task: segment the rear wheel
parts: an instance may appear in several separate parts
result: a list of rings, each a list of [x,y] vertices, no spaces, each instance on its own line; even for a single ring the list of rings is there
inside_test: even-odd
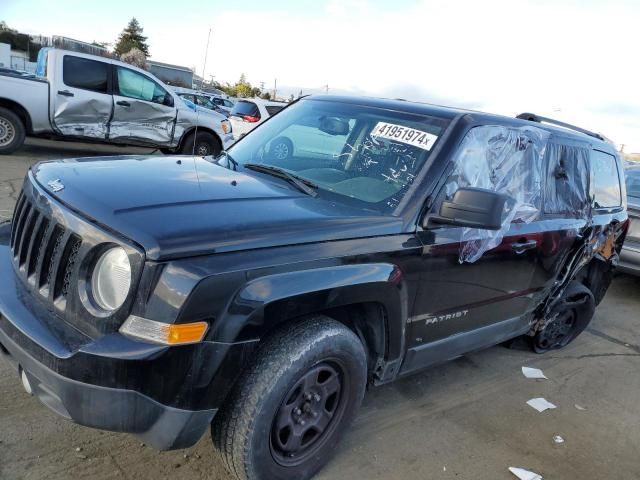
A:
[[[181,150],[182,154],[202,156],[207,156],[211,155],[216,156],[221,152],[222,148],[219,140],[212,134],[208,132],[200,132],[190,134],[189,137],[185,140]]]
[[[552,308],[542,328],[538,330],[532,340],[532,348],[537,353],[544,353],[548,351],[563,348],[575,339],[589,324],[595,311],[595,300],[593,295],[587,287],[578,282],[573,282],[567,288],[563,295]]]
[[[362,344],[357,336],[342,324],[326,317],[315,317],[273,335],[260,349],[251,367],[240,379],[224,408],[217,415],[212,426],[212,437],[228,470],[235,478],[243,480],[303,480],[311,477],[326,463],[335,450],[338,441],[355,416],[364,394],[367,375],[366,355]]]
[[[12,111],[3,107],[0,107],[0,154],[9,154],[14,152],[24,144],[25,136],[25,128],[21,119]]]

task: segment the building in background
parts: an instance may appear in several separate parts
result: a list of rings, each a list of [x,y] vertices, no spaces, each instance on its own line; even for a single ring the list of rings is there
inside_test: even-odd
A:
[[[191,68],[149,60],[148,63],[148,70],[166,84],[179,87],[192,88],[194,72]]]

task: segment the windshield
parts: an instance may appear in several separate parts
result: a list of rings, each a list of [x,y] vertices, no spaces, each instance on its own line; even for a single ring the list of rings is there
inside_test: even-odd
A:
[[[626,172],[626,180],[627,194],[630,196],[635,197],[640,199],[640,168],[629,168]]]
[[[349,204],[385,212],[395,209],[428,159],[433,146],[448,124],[447,120],[429,116],[410,114],[339,102],[317,101],[311,99],[297,102],[257,128],[230,149],[230,153],[239,164],[266,164],[284,169],[316,185],[319,194]]]

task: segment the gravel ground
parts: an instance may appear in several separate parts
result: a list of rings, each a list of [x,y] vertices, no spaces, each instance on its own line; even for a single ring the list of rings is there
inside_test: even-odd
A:
[[[363,479],[433,479],[506,480],[514,478],[506,468],[519,465],[542,474],[545,479],[590,480],[637,480],[640,476],[640,327],[640,279],[618,275],[588,330],[564,350],[541,356],[525,351],[496,347],[469,355],[398,382],[370,391],[355,425],[340,446],[335,459],[317,477],[322,480]],[[15,371],[0,361],[0,479],[132,478],[157,480],[166,478],[227,479],[206,436],[190,450],[159,453],[126,435],[88,429],[60,419],[23,391]],[[0,215],[10,216],[26,169],[36,161],[47,158],[145,152],[150,150],[116,148],[35,140],[17,155],[0,158]],[[545,397],[559,408],[539,413],[524,403],[533,397]],[[541,368],[550,380],[526,380],[520,372],[521,365]],[[554,444],[553,436],[562,435],[564,443]]]

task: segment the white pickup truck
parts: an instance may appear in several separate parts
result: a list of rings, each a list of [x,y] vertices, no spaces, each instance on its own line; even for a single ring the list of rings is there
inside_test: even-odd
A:
[[[9,154],[21,147],[26,136],[40,136],[67,140],[72,139],[87,141],[156,147],[165,152],[203,155],[216,154],[234,142],[231,124],[223,115],[206,109],[192,109],[168,87],[150,73],[128,64],[107,58],[57,49],[44,48],[39,53],[36,77],[27,77],[8,73],[0,74],[0,154]]]

